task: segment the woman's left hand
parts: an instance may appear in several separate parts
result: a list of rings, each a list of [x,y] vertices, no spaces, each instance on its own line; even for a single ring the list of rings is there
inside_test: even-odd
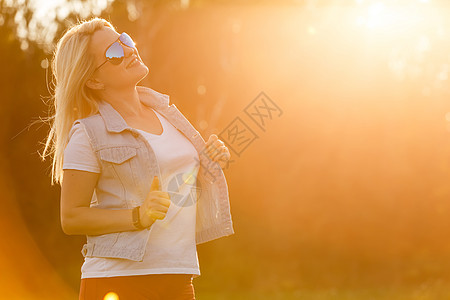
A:
[[[222,169],[226,167],[231,157],[231,155],[228,149],[225,145],[224,142],[219,139],[217,135],[213,134],[211,134],[206,144],[204,152],[205,150],[205,152],[213,161],[218,162]]]

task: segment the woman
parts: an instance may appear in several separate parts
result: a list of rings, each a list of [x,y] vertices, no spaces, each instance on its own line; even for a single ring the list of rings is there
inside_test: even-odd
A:
[[[192,279],[200,275],[196,245],[234,233],[231,217],[226,180],[222,170],[230,158],[229,150],[215,135],[211,135],[207,143],[174,105],[169,105],[169,97],[146,87],[136,85],[150,72],[139,55],[136,45],[127,33],[119,34],[110,22],[100,18],[94,18],[88,21],[82,21],[68,29],[57,44],[52,63],[55,80],[53,123],[44,150],[43,157],[51,149],[52,159],[52,183],[61,184],[61,222],[64,233],[71,235],[86,235],[87,241],[82,250],[85,260],[81,269],[80,299],[144,299],[195,299]]]

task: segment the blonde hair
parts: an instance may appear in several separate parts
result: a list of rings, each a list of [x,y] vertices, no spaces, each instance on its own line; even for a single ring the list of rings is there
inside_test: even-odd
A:
[[[67,29],[56,45],[51,64],[55,88],[53,93],[50,97],[51,107],[47,121],[51,122],[51,127],[45,143],[45,147],[41,157],[44,161],[46,156],[52,155],[51,182],[52,186],[55,183],[61,184],[63,175],[62,168],[64,151],[69,139],[69,134],[74,121],[78,119],[85,118],[98,112],[97,98],[95,92],[87,87],[85,83],[93,74],[96,66],[94,64],[94,55],[88,50],[93,33],[107,26],[116,31],[113,25],[108,21],[101,18],[95,17],[87,21],[79,21]]]

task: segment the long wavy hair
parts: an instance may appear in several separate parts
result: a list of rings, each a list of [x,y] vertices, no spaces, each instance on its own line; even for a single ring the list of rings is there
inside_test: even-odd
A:
[[[101,18],[95,17],[89,20],[82,20],[71,26],[65,31],[62,37],[57,43],[52,57],[51,66],[53,76],[54,92],[50,95],[49,116],[46,120],[50,123],[50,130],[45,142],[45,147],[42,154],[40,155],[43,161],[48,156],[52,156],[51,181],[52,186],[56,183],[61,184],[63,179],[63,174],[62,170],[64,150],[68,143],[70,131],[75,120],[87,117],[98,112],[98,98],[93,90],[92,90],[85,85],[86,81],[93,75],[95,68],[95,64],[94,55],[88,50],[93,33],[107,26],[116,31],[113,25],[108,21]]]

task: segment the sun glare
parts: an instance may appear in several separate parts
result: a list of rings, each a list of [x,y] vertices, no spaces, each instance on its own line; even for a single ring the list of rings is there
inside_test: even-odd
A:
[[[427,12],[425,4],[430,2],[425,0],[413,1],[399,3],[398,1],[378,1],[367,3],[361,0],[356,2],[359,4],[361,10],[359,15],[356,20],[356,24],[364,26],[372,30],[396,31],[401,30],[410,30],[428,20],[425,17]]]
[[[109,292],[104,296],[103,300],[119,300],[119,298],[117,294],[113,292]]]

